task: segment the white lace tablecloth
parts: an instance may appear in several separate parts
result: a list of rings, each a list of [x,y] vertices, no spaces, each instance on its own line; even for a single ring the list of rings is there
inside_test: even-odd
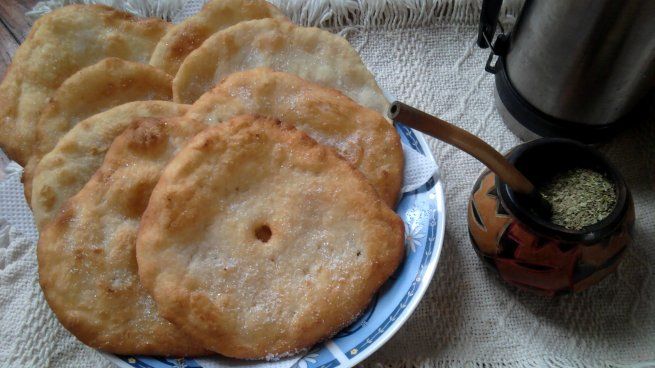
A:
[[[565,367],[653,367],[655,361],[655,118],[651,117],[621,133],[610,143],[600,147],[621,171],[634,195],[637,218],[634,241],[618,271],[600,284],[581,294],[548,299],[512,289],[501,282],[483,266],[469,243],[466,222],[466,203],[472,184],[483,167],[469,156],[445,144],[429,139],[429,144],[439,163],[447,200],[447,221],[445,246],[436,274],[428,291],[412,318],[384,347],[363,363],[367,366],[388,367],[540,367],[544,366]],[[493,76],[483,71],[488,51],[475,47],[478,0],[384,1],[343,1],[283,1],[283,7],[297,22],[338,25],[357,49],[382,86],[403,101],[454,123],[476,134],[502,152],[520,143],[503,125],[493,103]],[[0,365],[27,366],[100,367],[110,366],[96,352],[78,343],[51,318],[44,320],[29,319],[42,306],[34,267],[33,240],[21,238],[17,231],[0,227],[0,237],[16,237],[9,247],[0,248],[0,342]]]

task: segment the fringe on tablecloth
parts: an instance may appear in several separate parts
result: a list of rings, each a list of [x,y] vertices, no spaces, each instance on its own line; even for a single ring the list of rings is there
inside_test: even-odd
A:
[[[478,24],[482,0],[271,0],[270,2],[276,5],[296,23],[306,26],[317,26],[338,29],[353,27],[411,27],[432,25],[441,23],[456,24]],[[27,14],[30,18],[35,19],[46,13],[63,6],[71,4],[105,4],[142,17],[158,17],[171,21],[180,12],[186,0],[47,0],[38,2]],[[512,23],[523,4],[523,0],[504,0],[499,17],[502,22]]]

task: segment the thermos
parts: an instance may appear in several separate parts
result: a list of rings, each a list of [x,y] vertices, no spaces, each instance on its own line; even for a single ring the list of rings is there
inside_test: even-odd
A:
[[[485,69],[495,74],[497,107],[505,123],[515,134],[526,140],[538,137],[564,137],[590,142],[606,139],[627,124],[630,112],[647,97],[655,85],[655,0],[526,0],[514,28],[507,34],[501,34],[493,41],[502,0],[483,0],[478,45],[484,48],[491,46],[492,50]]]

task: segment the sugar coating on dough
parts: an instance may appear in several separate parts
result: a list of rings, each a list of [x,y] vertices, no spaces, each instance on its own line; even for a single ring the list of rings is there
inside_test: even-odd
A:
[[[59,138],[73,127],[80,120],[118,105],[133,101],[158,100],[172,100],[172,77],[161,70],[145,64],[133,62],[111,57],[104,59],[97,63],[82,69],[70,77],[59,87],[41,115],[37,126],[38,150],[43,154],[49,152],[56,144]]]
[[[332,147],[354,167],[360,171],[373,186],[384,201],[393,209],[399,196],[402,180],[404,159],[399,136],[392,125],[388,124],[381,114],[360,105],[336,90],[310,82],[292,74],[274,71],[267,68],[259,68],[231,74],[212,90],[204,94],[190,109],[186,117],[209,124],[215,124],[241,114],[253,114],[270,117],[292,124],[318,142]]]
[[[230,357],[253,359],[270,358],[303,349],[331,336],[348,323],[364,309],[373,295],[400,263],[403,253],[403,221],[379,199],[374,190],[364,178],[331,150],[289,125],[265,118],[241,116],[207,129],[192,139],[167,166],[152,194],[141,224],[137,241],[137,257],[141,282],[152,294],[163,316],[190,334],[207,348]]]
[[[136,62],[147,63],[155,46],[170,24],[159,19],[142,19],[103,5],[68,5],[45,15],[36,21],[27,37],[17,50],[0,87],[0,146],[10,157],[21,165],[25,165],[32,151],[36,135],[36,126],[41,112],[58,87],[72,74],[107,57],[115,57]]]
[[[172,75],[176,74],[182,62],[191,52],[197,48],[209,37],[216,32],[243,21],[264,18],[288,19],[275,6],[264,0],[213,0],[206,3],[198,13],[171,27],[158,43],[150,60],[150,64],[159,68]]]
[[[389,104],[374,78],[362,61],[359,55],[345,39],[321,29],[301,27],[285,21],[276,19],[261,19],[242,22],[214,34],[188,56],[181,65],[174,79],[173,86],[174,101],[192,104],[204,93],[230,74],[234,72],[260,67],[268,67],[277,71],[289,72],[310,81],[339,90],[357,102],[384,115]]]
[[[31,205],[37,229],[42,229],[45,224],[54,218],[66,200],[76,194],[90,179],[103,162],[106,153],[115,138],[119,135],[131,124],[138,120],[178,116],[184,114],[189,106],[165,101],[137,101],[124,104],[92,116],[79,123],[61,138],[53,150],[44,156],[34,170],[32,185]]]
[[[187,140],[201,130],[201,125],[182,122],[173,118],[150,118],[136,121],[115,139],[108,151],[103,164],[84,187],[64,204],[53,220],[42,229],[37,248],[40,284],[49,305],[63,326],[84,343],[92,347],[118,354],[187,356],[209,354],[202,346],[161,317],[153,300],[139,282],[135,252],[135,243],[141,215],[147,205],[150,193],[159,178],[163,166]]]
[[[171,100],[172,96],[171,85],[172,77],[157,68],[145,64],[128,61],[113,57],[104,59],[97,63],[80,70],[64,81],[51,98],[41,114],[36,128],[37,132],[35,145],[26,165],[23,180],[26,196],[30,204],[32,180],[36,166],[43,156],[52,150],[62,136],[75,126],[79,122],[88,117],[122,104],[133,101],[158,100]]]

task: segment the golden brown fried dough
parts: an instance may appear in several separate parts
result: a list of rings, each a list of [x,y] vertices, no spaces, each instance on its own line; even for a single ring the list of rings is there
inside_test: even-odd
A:
[[[26,165],[23,180],[26,196],[30,204],[31,186],[35,167],[44,155],[52,150],[59,140],[63,136],[80,121],[95,114],[128,102],[146,100],[170,100],[172,96],[171,85],[172,77],[157,68],[144,64],[122,60],[117,58],[107,58],[93,65],[84,68],[69,77],[57,90],[41,114],[37,126],[37,139],[32,153]]]
[[[110,56],[137,62],[147,63],[156,44],[168,27],[168,23],[155,19],[139,19],[129,14],[101,5],[72,5],[55,10],[36,21],[29,35],[17,51],[0,87],[0,147],[14,160],[24,166],[32,152],[36,137],[36,125],[41,112],[60,85],[70,76],[79,70]]]
[[[169,355],[178,356],[207,354],[205,350],[191,338],[160,317],[153,300],[139,282],[135,252],[136,235],[141,215],[147,204],[151,190],[159,178],[163,166],[176,149],[202,128],[192,122],[182,123],[172,119],[159,119],[153,118],[139,121],[127,128],[112,144],[101,167],[78,193],[67,201],[55,218],[44,227],[38,243],[39,280],[47,301],[62,325],[87,345],[117,354]]]
[[[403,256],[403,221],[381,201],[369,183],[334,152],[291,126],[268,119],[242,116],[210,128],[201,133],[179,152],[167,166],[151,196],[147,209],[142,219],[137,241],[137,255],[140,279],[153,296],[162,315],[189,333],[207,348],[230,357],[262,359],[297,352],[331,336],[355,318],[366,306],[375,292],[395,270]]]
[[[399,137],[394,128],[379,113],[358,104],[336,90],[319,86],[288,73],[276,72],[266,68],[260,68],[231,74],[215,88],[201,97],[191,108],[187,117],[210,124],[216,123],[241,114],[253,114],[271,117],[292,124],[320,143],[331,146],[353,166],[363,173],[385,202],[393,208],[398,198],[402,182],[404,159]]]
[[[208,39],[185,59],[174,78],[173,87],[174,100],[183,103],[192,103],[228,75],[234,72],[260,67],[268,67],[277,71],[289,72],[312,82],[339,90],[357,102],[382,114],[386,113],[388,102],[372,76],[357,53],[345,39],[320,29],[301,27],[282,20],[272,19],[261,19],[243,22],[216,33]]]
[[[176,74],[183,60],[194,50],[213,34],[219,31],[242,21],[263,18],[287,19],[276,7],[264,0],[212,0],[204,5],[201,11],[171,28],[158,43],[153,53],[150,64],[159,68],[172,75]]]
[[[188,106],[164,101],[139,101],[121,105],[90,117],[78,124],[59,140],[57,146],[43,158],[35,170],[31,196],[32,200],[31,204],[37,228],[41,229],[57,214],[64,202],[77,193],[89,180],[102,163],[105,155],[114,139],[120,134],[134,121],[155,118],[179,116],[186,112]]]

